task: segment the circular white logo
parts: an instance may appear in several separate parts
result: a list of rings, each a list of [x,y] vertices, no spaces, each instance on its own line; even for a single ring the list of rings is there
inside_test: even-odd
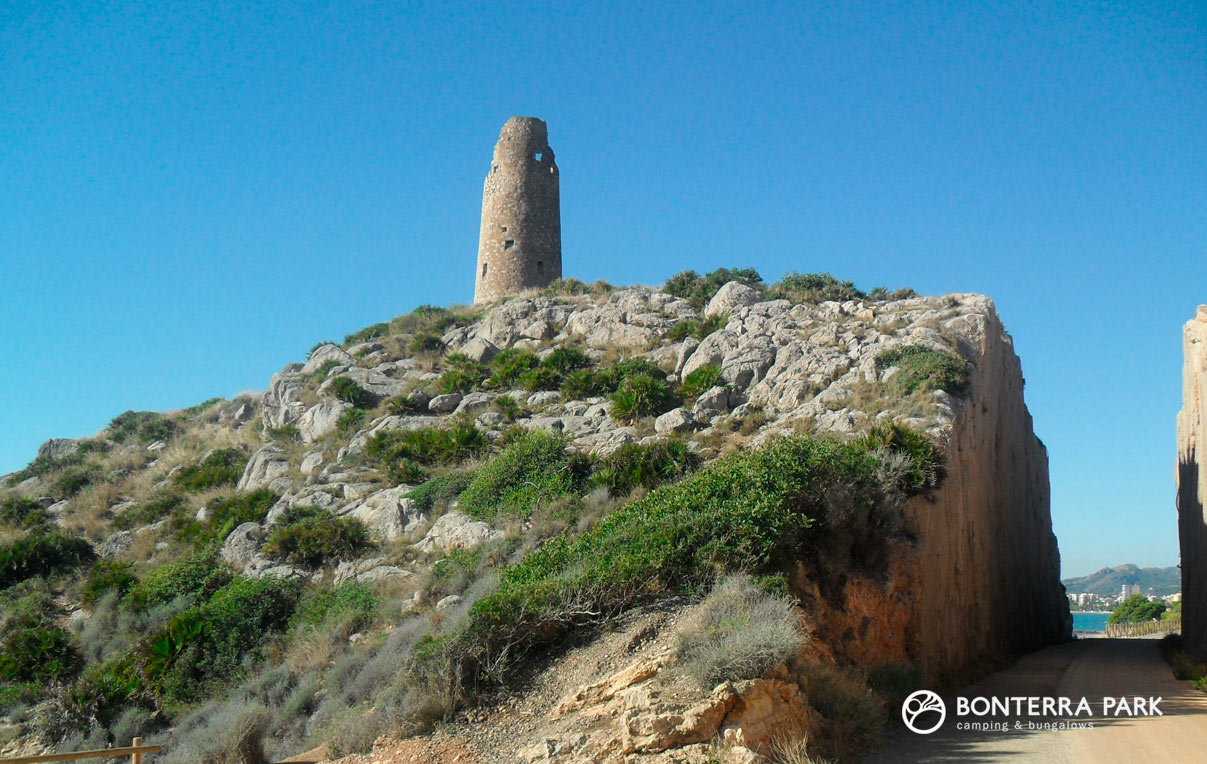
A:
[[[902,707],[902,718],[906,726],[915,733],[923,735],[933,733],[943,724],[946,714],[946,709],[943,700],[934,692],[927,690],[920,690],[913,693],[906,698]],[[920,724],[918,719],[929,712],[935,712],[939,716],[933,724],[926,724],[930,718],[923,718]]]

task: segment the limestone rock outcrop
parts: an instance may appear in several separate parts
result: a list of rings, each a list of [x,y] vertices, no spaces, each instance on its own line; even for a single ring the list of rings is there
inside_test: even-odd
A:
[[[1183,639],[1187,651],[1207,658],[1207,517],[1204,513],[1204,505],[1207,501],[1207,475],[1202,468],[1202,460],[1207,453],[1207,304],[1197,307],[1196,316],[1185,324],[1183,330],[1183,406],[1177,417],[1178,462],[1176,472],[1183,601]]]

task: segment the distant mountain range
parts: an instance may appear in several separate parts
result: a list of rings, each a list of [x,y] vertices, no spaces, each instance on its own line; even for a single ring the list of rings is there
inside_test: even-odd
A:
[[[1140,586],[1143,593],[1154,593],[1160,595],[1172,594],[1181,590],[1180,568],[1176,567],[1158,568],[1140,568],[1132,563],[1118,566],[1104,568],[1087,576],[1066,579],[1062,581],[1068,593],[1118,594],[1124,584]]]

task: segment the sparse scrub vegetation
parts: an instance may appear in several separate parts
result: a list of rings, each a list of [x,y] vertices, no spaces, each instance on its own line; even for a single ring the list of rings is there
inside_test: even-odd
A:
[[[611,397],[612,407],[611,416],[619,421],[631,422],[644,417],[657,415],[668,411],[675,406],[676,399],[668,383],[660,375],[656,377],[645,374],[639,374],[624,379]]]
[[[948,353],[917,345],[908,345],[880,352],[875,359],[878,372],[896,366],[899,370],[888,383],[903,396],[918,391],[943,390],[953,395],[959,395],[966,391],[970,380],[968,363]]]
[[[725,680],[755,679],[797,654],[807,639],[795,602],[789,598],[766,593],[746,574],[733,574],[720,580],[698,608],[694,622],[680,633],[676,651],[677,657],[684,670],[706,690]]]
[[[267,556],[312,569],[317,568],[325,562],[354,559],[369,546],[368,532],[363,523],[355,518],[335,517],[319,507],[299,506],[288,508],[276,522],[263,548],[263,553]]]
[[[597,484],[606,487],[612,496],[625,496],[638,487],[649,489],[680,478],[698,468],[702,460],[683,440],[671,440],[649,445],[627,444],[600,460],[592,479]]]
[[[694,269],[674,274],[663,286],[663,291],[686,300],[697,308],[704,308],[722,286],[731,281],[737,281],[748,286],[757,287],[762,284],[762,278],[754,269],[748,268],[740,269],[720,268],[701,276]]]
[[[679,396],[686,400],[693,400],[703,393],[716,386],[728,386],[721,376],[721,367],[717,364],[707,364],[694,370],[685,377],[678,391]]]
[[[132,563],[114,560],[98,560],[91,567],[83,585],[81,599],[84,604],[90,606],[94,605],[103,594],[111,591],[116,592],[118,597],[124,596],[138,581],[132,570]]]
[[[44,533],[36,531],[0,546],[0,590],[37,576],[46,577],[71,571],[96,559],[96,555],[91,546],[83,539],[58,533]]]
[[[181,470],[176,477],[177,484],[190,491],[200,491],[224,485],[234,485],[242,475],[248,458],[240,449],[234,448],[216,449],[196,464],[190,465]]]
[[[269,489],[259,489],[249,493],[237,493],[213,499],[207,504],[207,519],[200,520],[178,511],[173,517],[173,525],[178,539],[192,542],[199,547],[212,543],[221,544],[238,525],[247,522],[262,522],[270,509],[279,497]]]
[[[466,513],[482,519],[489,519],[499,515],[525,517],[539,507],[562,498],[579,495],[591,468],[587,458],[569,449],[564,438],[540,431],[535,431],[521,435],[494,458],[478,469],[460,497],[459,506]]]
[[[333,379],[330,384],[329,390],[334,397],[351,405],[356,408],[367,408],[373,405],[374,401],[372,394],[362,388],[351,377],[341,376]]]

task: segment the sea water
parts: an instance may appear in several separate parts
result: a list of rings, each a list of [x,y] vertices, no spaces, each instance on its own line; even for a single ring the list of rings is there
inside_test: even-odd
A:
[[[1072,613],[1073,619],[1073,629],[1075,633],[1090,634],[1100,634],[1105,632],[1106,625],[1110,614],[1106,612],[1075,612]]]

